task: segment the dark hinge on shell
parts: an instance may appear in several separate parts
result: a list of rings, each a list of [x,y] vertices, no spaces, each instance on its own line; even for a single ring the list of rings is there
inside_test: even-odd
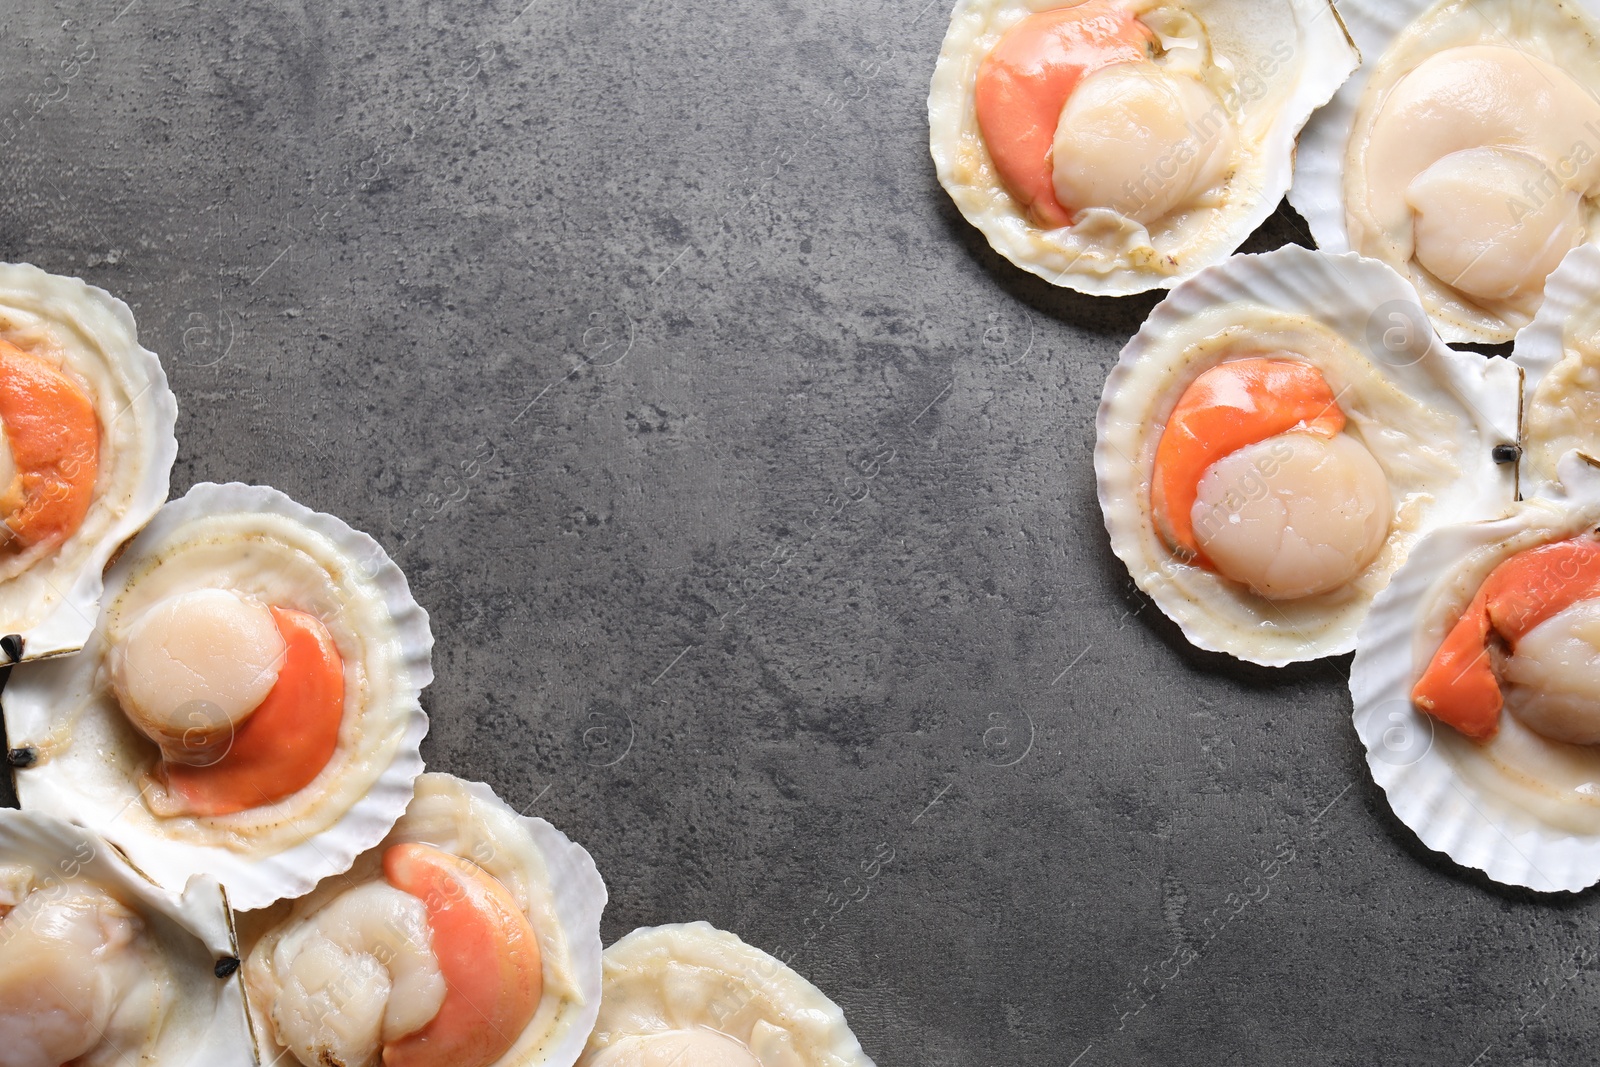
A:
[[[1495,446],[1492,451],[1492,459],[1498,464],[1504,465],[1517,462],[1521,456],[1521,447],[1515,444],[1503,443]]]
[[[9,679],[13,666],[21,660],[24,647],[24,638],[19,634],[12,633],[0,638],[0,652],[5,656],[4,663],[0,665],[0,693],[3,693],[5,686]],[[36,751],[29,747],[20,747],[6,751],[6,763],[13,768],[26,768],[32,766],[38,757]]]

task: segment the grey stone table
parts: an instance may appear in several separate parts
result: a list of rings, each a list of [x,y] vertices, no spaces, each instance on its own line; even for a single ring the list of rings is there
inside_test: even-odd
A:
[[[587,845],[610,884],[607,941],[638,925],[703,918],[779,952],[842,1004],[868,1053],[890,1065],[1588,1064],[1600,1033],[1593,897],[1545,899],[1491,885],[1422,848],[1371,785],[1348,717],[1347,658],[1287,671],[1248,670],[1194,651],[1132,586],[1106,544],[1091,477],[1092,419],[1106,370],[1155,299],[1093,300],[1053,290],[996,258],[938,189],[926,148],[925,95],[948,9],[942,0],[710,3],[703,0],[10,1],[0,16],[0,256],[82,276],[129,301],[181,400],[175,493],[202,479],[268,482],[379,537],[405,569],[435,625],[430,765],[485,781]],[[1304,239],[1303,224],[1284,211],[1250,244],[1256,250]]]

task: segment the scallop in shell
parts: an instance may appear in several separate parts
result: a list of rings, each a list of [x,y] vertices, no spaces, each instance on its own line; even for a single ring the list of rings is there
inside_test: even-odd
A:
[[[1600,472],[1576,452],[1562,458],[1550,495],[1522,500],[1506,518],[1437,529],[1422,541],[1375,604],[1362,630],[1350,680],[1356,729],[1366,747],[1368,765],[1395,813],[1426,844],[1500,882],[1546,891],[1575,891],[1600,881],[1600,593]]]
[[[1567,251],[1594,236],[1600,211],[1600,6],[1594,0],[1340,0],[1339,10],[1368,62],[1308,124],[1301,141],[1291,202],[1307,220],[1320,248],[1336,252],[1352,250],[1381,259],[1410,277],[1443,336],[1451,342],[1504,342],[1530,321],[1542,300],[1545,280]]]
[[[940,180],[963,214],[1003,257],[1053,283],[1097,295],[1123,295],[1169,286],[1228,256],[1271,214],[1290,185],[1295,137],[1314,109],[1325,102],[1356,66],[1359,58],[1327,0],[958,0],[933,77],[928,104],[932,151]]]
[[[88,639],[102,593],[102,572],[114,551],[146,523],[167,497],[169,474],[177,451],[174,433],[177,405],[157,356],[139,345],[133,315],[122,301],[75,278],[55,276],[27,264],[0,264],[0,634],[21,636],[24,660],[77,651]]]
[[[48,815],[0,809],[0,1032],[5,1038],[3,1058],[8,1067],[119,1067],[136,1064],[169,1067],[254,1067],[255,1063],[226,898],[217,882],[200,875],[179,895],[155,887],[97,835]]]
[[[349,872],[326,879],[306,897],[245,918],[246,982],[265,1061],[281,1066],[387,1067],[571,1067],[582,1050],[601,1005],[599,921],[607,898],[604,884],[588,854],[544,820],[519,815],[484,785],[430,772],[417,779],[415,799],[385,841],[357,860]]]
[[[1097,421],[1096,472],[1100,502],[1113,548],[1136,582],[1197,646],[1272,667],[1350,651],[1367,608],[1420,536],[1437,525],[1501,513],[1514,499],[1512,463],[1517,437],[1517,372],[1507,360],[1451,351],[1432,331],[1409,284],[1385,265],[1352,255],[1332,256],[1292,246],[1261,255],[1237,256],[1178,287],[1154,310],[1108,377]]]
[[[778,959],[703,921],[635,930],[608,948],[604,955],[604,990],[601,1011],[581,1067],[666,1067],[678,1063],[713,1064],[717,1067],[873,1067],[837,1006],[817,988]]]
[[[21,805],[81,821],[113,841],[162,885],[177,886],[201,870],[219,878],[237,907],[248,911],[306,891],[384,836],[405,808],[422,762],[418,748],[428,725],[418,695],[431,678],[431,632],[402,575],[373,539],[266,487],[205,483],[164,507],[106,574],[106,596],[92,638],[80,655],[16,668],[1,701],[12,746],[29,752],[30,765],[15,775]]]

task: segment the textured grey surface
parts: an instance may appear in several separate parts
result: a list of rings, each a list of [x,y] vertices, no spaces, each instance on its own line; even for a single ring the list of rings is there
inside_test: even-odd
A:
[[[734,4],[679,0],[196,3],[11,1],[0,16],[0,256],[87,278],[129,301],[182,404],[175,493],[203,479],[268,482],[379,537],[408,572],[438,634],[427,759],[551,820],[590,849],[611,886],[607,941],[638,925],[704,917],[792,960],[840,1003],[879,1064],[1587,1064],[1600,1033],[1592,896],[1548,901],[1494,887],[1421,849],[1369,782],[1348,718],[1347,659],[1282,672],[1244,670],[1187,648],[1110,556],[1093,493],[1091,421],[1105,372],[1155,299],[1093,300],[1055,291],[997,260],[938,189],[926,151],[925,96],[947,9],[941,0]],[[1298,221],[1281,215],[1251,247],[1297,239]]]

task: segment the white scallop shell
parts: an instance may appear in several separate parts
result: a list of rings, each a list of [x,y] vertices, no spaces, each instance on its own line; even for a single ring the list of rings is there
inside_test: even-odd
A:
[[[1410,284],[1384,264],[1351,254],[1335,256],[1291,246],[1260,255],[1239,255],[1179,286],[1155,308],[1108,377],[1098,415],[1095,461],[1099,498],[1113,549],[1140,586],[1195,646],[1271,667],[1349,652],[1366,609],[1419,536],[1437,526],[1501,513],[1514,499],[1514,465],[1496,465],[1492,449],[1517,441],[1517,370],[1506,360],[1453,351],[1433,333]],[[1155,445],[1173,405],[1189,382],[1211,364],[1192,357],[1190,335],[1261,323],[1266,312],[1303,319],[1344,339],[1355,359],[1450,430],[1427,448],[1446,448],[1457,472],[1425,481],[1404,497],[1396,492],[1397,514],[1404,514],[1387,546],[1349,591],[1298,601],[1266,601],[1206,570],[1176,562],[1156,532],[1147,505]],[[1367,443],[1390,478],[1410,460],[1387,440],[1379,448]],[[1392,435],[1408,427],[1375,426],[1374,433]]]
[[[1148,243],[1130,248],[1093,270],[1088,267],[1099,259],[1094,240],[1075,236],[1076,226],[1043,231],[1030,221],[994,175],[976,123],[972,92],[979,64],[1011,24],[1032,11],[1069,6],[1068,0],[957,0],[939,57],[929,95],[930,146],[940,181],[967,220],[982,232],[994,249],[1023,270],[1087,294],[1119,296],[1169,287],[1232,254],[1273,212],[1291,185],[1296,136],[1316,108],[1324,104],[1360,61],[1328,0],[1186,0],[1180,5],[1205,23],[1215,52],[1229,62],[1241,81],[1237,97],[1244,133],[1254,146],[1228,186],[1230,200],[1217,209],[1218,219],[1185,245],[1155,248]]]
[[[666,1030],[709,1028],[747,1044],[763,1064],[780,1062],[801,1067],[873,1067],[849,1026],[841,1009],[819,989],[780,960],[703,921],[636,929],[604,951],[606,998],[582,1063],[587,1064],[619,1039]]]
[[[1337,253],[1351,251],[1343,192],[1346,149],[1359,105],[1375,68],[1396,38],[1420,16],[1435,6],[1439,0],[1335,0],[1336,8],[1364,61],[1361,67],[1343,83],[1331,100],[1313,115],[1300,135],[1289,202],[1307,223],[1320,250]],[[1436,320],[1436,328],[1449,343],[1494,342],[1502,339],[1466,325]],[[1600,18],[1600,3],[1595,0],[1570,0],[1590,18]]]
[[[96,408],[103,429],[114,426],[130,436],[118,454],[137,460],[115,505],[104,500],[104,486],[97,486],[97,500],[79,531],[52,554],[0,587],[0,634],[18,633],[24,638],[23,659],[32,660],[78,651],[89,637],[102,595],[102,572],[114,552],[148,522],[166,498],[177,447],[174,432],[178,406],[158,357],[138,344],[135,320],[125,302],[76,278],[51,275],[29,264],[0,263],[0,337],[23,333],[47,334],[66,351],[68,344],[97,350],[96,370],[108,376],[97,385]]]
[[[216,978],[217,963],[236,960],[238,955],[227,899],[220,885],[208,876],[196,875],[179,895],[156,886],[99,836],[47,814],[0,809],[0,865],[17,861],[46,874],[46,887],[81,880],[104,890],[139,914],[173,964],[174,977],[179,983],[174,1010],[152,1052],[152,1062],[172,1067],[257,1067],[247,1016],[241,974],[235,969],[227,979]]]
[[[1414,708],[1409,695],[1460,611],[1496,563],[1535,544],[1579,534],[1600,522],[1600,474],[1574,454],[1560,461],[1561,497],[1520,502],[1508,518],[1438,529],[1421,541],[1378,599],[1361,630],[1350,682],[1356,729],[1367,750],[1367,764],[1394,812],[1427,846],[1502,883],[1544,891],[1577,891],[1600,881],[1600,752],[1587,762],[1594,783],[1555,800],[1501,772],[1476,743]],[[1501,729],[1548,746],[1503,713]]]
[[[608,897],[605,884],[588,852],[544,819],[521,815],[499,798],[489,786],[440,773],[426,773],[417,778],[414,802],[383,842],[358,859],[348,873],[329,878],[307,897],[243,919],[240,942],[247,957],[264,936],[281,924],[310,914],[341,892],[370,880],[382,880],[382,852],[393,843],[423,842],[472,860],[509,888],[536,930],[544,963],[544,996],[537,1014],[517,1043],[490,1067],[570,1067],[581,1054],[601,1007],[601,917]],[[273,1040],[268,1006],[253,997],[249,1005],[262,1046],[262,1061],[270,1067],[296,1067],[298,1060]]]
[[[1600,245],[1581,245],[1571,251],[1547,281],[1544,302],[1534,320],[1517,335],[1512,361],[1524,370],[1523,411],[1530,414],[1540,385],[1567,358],[1574,339],[1573,331],[1588,326],[1587,334],[1600,324]],[[1555,464],[1547,453],[1553,448],[1557,456],[1575,447],[1600,458],[1600,426],[1578,426],[1572,439],[1555,444],[1525,439],[1521,473],[1521,489],[1525,496],[1561,493]],[[1575,387],[1586,395],[1585,399],[1600,399],[1600,383],[1582,382]],[[1530,429],[1525,422],[1524,432],[1527,437]]]
[[[199,871],[211,874],[225,886],[235,907],[247,911],[308,892],[321,878],[347,869],[354,858],[386,835],[411,800],[414,780],[424,767],[419,748],[428,724],[418,698],[431,679],[432,637],[426,612],[412,598],[405,577],[376,541],[335,517],[310,510],[276,490],[262,486],[204,483],[164,507],[106,573],[107,596],[95,634],[80,655],[16,667],[0,701],[11,746],[35,750],[38,762],[14,775],[23,809],[46,811],[88,826],[114,842],[159,883],[174,888]],[[385,670],[372,672],[393,694],[381,710],[366,707],[365,725],[384,725],[381,743],[392,750],[357,778],[337,779],[329,769],[303,789],[280,802],[226,817],[161,819],[142,802],[140,775],[155,751],[128,723],[101,676],[106,613],[131,582],[183,541],[192,524],[246,515],[296,539],[295,553],[326,552],[330,587],[375,618],[384,618],[388,633],[361,635],[363,657],[381,656]],[[354,726],[341,729],[341,752]],[[354,799],[338,800],[339,788]]]

